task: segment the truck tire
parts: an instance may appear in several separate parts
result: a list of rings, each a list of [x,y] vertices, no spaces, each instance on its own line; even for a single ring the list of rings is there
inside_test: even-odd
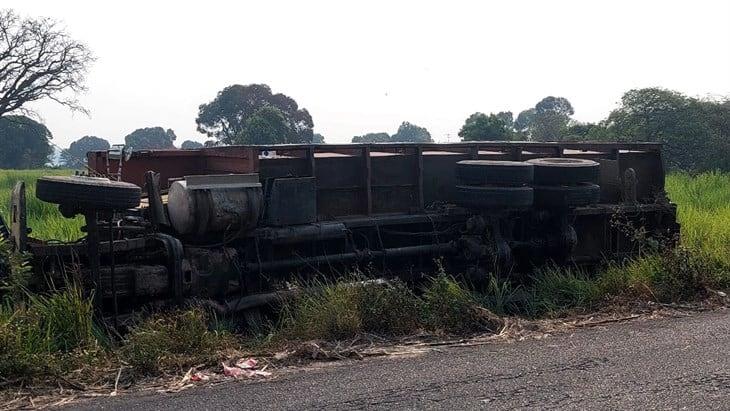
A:
[[[600,199],[600,186],[592,183],[579,183],[581,184],[567,186],[563,185],[559,186],[534,186],[534,204],[541,207],[554,208],[575,207],[596,204]]]
[[[538,185],[569,185],[581,183],[597,183],[599,179],[599,164],[592,160],[569,158],[539,158],[526,161],[534,166],[534,183]]]
[[[141,188],[131,183],[112,181],[106,178],[102,178],[78,176],[48,176],[37,179],[36,198],[54,204],[71,205],[78,209],[88,209],[123,210],[139,206],[141,197]]]
[[[525,186],[512,187],[492,186],[478,186],[460,185],[456,187],[456,203],[464,207],[481,209],[485,208],[490,209],[523,209],[531,207],[533,203],[533,188]]]
[[[462,160],[457,163],[456,170],[457,183],[465,185],[513,185],[528,184],[533,181],[533,166],[525,162],[507,161],[479,160]]]

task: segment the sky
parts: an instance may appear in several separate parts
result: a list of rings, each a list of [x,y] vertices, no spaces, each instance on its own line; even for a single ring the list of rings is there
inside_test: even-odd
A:
[[[91,115],[75,114],[50,101],[31,105],[54,135],[53,142],[63,148],[84,135],[96,135],[117,143],[136,128],[159,126],[175,130],[178,145],[186,139],[205,141],[206,137],[195,130],[198,105],[211,101],[219,90],[231,84],[263,83],[293,98],[313,116],[315,130],[331,143],[349,142],[352,136],[372,132],[394,133],[403,120],[426,127],[437,141],[458,141],[457,133],[467,117],[475,112],[523,111],[549,95],[566,97],[573,104],[577,121],[599,121],[618,105],[622,94],[629,89],[658,86],[701,97],[730,95],[730,1],[628,1],[618,0],[596,1],[376,1],[162,1],[3,0],[0,7],[11,8],[23,16],[41,16],[59,19],[73,37],[87,44],[96,57],[87,77],[88,91],[79,98]]]

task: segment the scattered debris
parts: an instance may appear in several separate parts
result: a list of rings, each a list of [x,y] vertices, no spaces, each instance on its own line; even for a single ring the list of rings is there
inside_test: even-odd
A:
[[[225,362],[221,363],[223,370],[223,372],[226,377],[232,377],[236,378],[242,375],[243,373],[243,369],[236,367],[230,367],[225,364]]]
[[[200,372],[196,372],[190,377],[190,381],[197,382],[203,382],[208,381],[210,380],[210,376],[204,373]]]
[[[242,359],[238,361],[231,367],[222,362],[223,374],[227,377],[231,377],[235,378],[242,377],[252,378],[257,377],[270,377],[273,373],[266,371],[266,365],[261,369],[257,369],[258,365],[258,361],[253,358],[249,358],[247,359]]]
[[[254,369],[256,368],[258,363],[256,359],[252,358],[247,358],[249,359],[242,359],[237,362],[236,362],[235,366],[242,369]]]

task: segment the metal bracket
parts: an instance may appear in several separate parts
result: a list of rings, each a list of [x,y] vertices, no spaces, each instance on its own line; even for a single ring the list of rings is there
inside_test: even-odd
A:
[[[28,230],[27,226],[26,203],[26,197],[25,182],[17,182],[13,189],[11,196],[11,225],[10,236],[14,245],[14,250],[17,252],[22,252],[26,251]]]
[[[637,192],[638,182],[637,175],[636,171],[632,168],[627,168],[624,172],[623,178],[623,182],[622,199],[624,203],[634,204],[637,203]]]
[[[170,226],[170,222],[165,211],[162,200],[159,182],[160,174],[153,171],[147,171],[145,174],[145,186],[147,193],[150,212],[150,219],[155,230],[159,228],[160,225],[166,226]]]
[[[183,300],[183,275],[182,262],[184,254],[183,244],[176,238],[166,234],[160,233],[155,233],[154,238],[162,242],[168,258],[168,270],[170,275],[171,295],[176,304],[182,304]]]

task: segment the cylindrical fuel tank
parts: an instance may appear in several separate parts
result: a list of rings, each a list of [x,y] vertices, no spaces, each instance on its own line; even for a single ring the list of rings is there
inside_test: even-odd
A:
[[[217,175],[189,176],[182,180],[173,182],[169,188],[167,207],[172,226],[180,234],[203,234],[223,232],[233,235],[256,227],[262,210],[263,200],[262,188],[258,178],[258,174],[247,174],[243,175]]]

